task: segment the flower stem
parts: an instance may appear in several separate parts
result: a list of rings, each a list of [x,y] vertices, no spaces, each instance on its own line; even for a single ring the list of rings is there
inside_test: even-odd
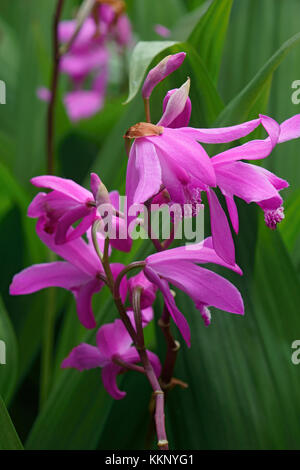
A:
[[[60,55],[59,51],[58,28],[59,23],[63,7],[64,0],[58,0],[54,16],[53,25],[53,35],[52,39],[53,43],[53,65],[51,81],[50,92],[50,99],[48,107],[47,118],[47,174],[54,174],[54,118],[55,106],[59,76]]]
[[[171,333],[170,328],[170,315],[165,305],[163,311],[161,318],[158,323],[164,335],[166,341],[167,347],[167,352],[160,379],[160,382],[163,389],[167,390],[173,376],[174,369],[177,357],[177,353],[180,348],[180,343],[174,339]]]
[[[136,335],[135,331],[126,312],[125,308],[120,297],[119,290],[116,291],[115,286],[115,282],[111,270],[108,256],[109,240],[108,236],[105,241],[104,254],[103,256],[101,252],[98,243],[97,236],[97,232],[100,220],[96,220],[93,224],[92,229],[92,239],[95,250],[102,264],[107,280],[107,284],[111,292],[116,306],[119,312],[121,318],[124,324],[134,343],[135,343]]]
[[[145,370],[143,367],[133,364],[128,363],[122,360],[117,357],[114,357],[113,360],[114,363],[120,366],[126,370],[131,370],[139,372],[145,374]]]
[[[140,304],[140,301],[142,289],[137,287],[133,292],[133,306],[137,335],[136,339],[137,343],[137,349],[146,374],[152,388],[155,399],[155,418],[156,430],[158,441],[158,447],[162,450],[168,450],[168,442],[165,427],[164,402],[164,393],[161,387],[150,362],[145,348],[142,321],[142,316]]]
[[[147,123],[151,123],[150,105],[150,101],[149,98],[144,98],[144,102],[145,112],[146,121]]]
[[[170,325],[171,317],[165,305],[164,307],[161,319],[159,320],[159,324],[165,337],[167,345],[167,351],[162,373],[160,380],[164,390],[166,390],[170,387],[172,379],[178,351],[180,347],[179,342],[175,341],[170,329]],[[170,246],[174,239],[175,233],[175,225],[173,224],[171,233],[169,238],[162,243],[158,240],[152,238],[151,215],[151,202],[149,199],[145,204],[147,209],[148,223],[148,235],[151,240],[157,251],[164,251]]]

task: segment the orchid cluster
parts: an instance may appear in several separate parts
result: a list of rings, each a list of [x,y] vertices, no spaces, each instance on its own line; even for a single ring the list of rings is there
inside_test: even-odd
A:
[[[131,27],[129,19],[125,12],[125,3],[119,0],[97,0],[91,15],[86,18],[78,31],[78,20],[71,20],[61,21],[58,26],[58,39],[66,50],[60,61],[60,71],[69,77],[73,90],[65,94],[64,101],[67,113],[71,121],[75,122],[79,120],[89,118],[101,110],[104,104],[109,76],[109,64],[111,52],[109,47],[111,43],[116,45],[120,53],[124,53],[125,48],[131,44],[132,38]],[[38,91],[38,98],[49,102],[51,95],[50,91],[41,87]]]
[[[190,79],[177,89],[169,90],[162,103],[163,113],[157,125],[150,122],[150,99],[153,89],[164,79],[181,66],[186,54],[182,52],[165,58],[147,74],[142,90],[147,122],[136,123],[124,134],[128,159],[126,181],[127,208],[122,213],[117,190],[109,193],[97,174],[91,173],[90,191],[70,180],[52,176],[41,176],[31,179],[34,185],[51,191],[38,193],[29,206],[28,216],[37,219],[36,231],[43,243],[63,260],[31,266],[15,276],[10,287],[11,295],[29,294],[54,285],[71,291],[75,298],[79,320],[86,329],[97,328],[92,302],[93,296],[106,286],[110,291],[119,317],[112,323],[101,326],[96,335],[96,345],[81,344],[74,348],[63,362],[61,367],[82,370],[101,367],[103,385],[113,398],[122,399],[126,393],[118,388],[117,376],[131,370],[145,374],[152,388],[158,444],[161,449],[169,449],[164,421],[164,397],[166,392],[176,385],[187,386],[173,376],[176,358],[180,344],[171,334],[170,321],[174,321],[187,345],[191,347],[191,331],[185,315],[176,306],[176,296],[170,285],[184,292],[192,299],[206,327],[211,323],[211,307],[240,315],[244,314],[243,300],[237,288],[225,278],[201,265],[210,263],[222,266],[242,275],[242,271],[235,261],[235,249],[230,226],[238,234],[239,220],[235,197],[248,203],[255,202],[263,211],[266,224],[272,231],[284,217],[283,202],[280,191],[288,186],[287,182],[261,167],[244,161],[262,159],[270,155],[276,144],[300,137],[300,114],[279,124],[269,116],[261,115],[256,119],[229,127],[206,129],[188,127],[193,105],[189,97]],[[195,216],[198,204],[208,203],[212,236],[192,245],[170,248],[174,235],[163,241],[153,235],[151,229],[151,206],[153,202],[162,206],[176,204],[183,208],[187,203],[193,207],[191,216]],[[62,66],[79,85],[92,63],[85,55],[86,69],[81,61],[82,51],[88,49],[94,59],[95,50],[91,43],[104,46],[102,37],[95,36],[96,24],[89,19]],[[130,252],[132,248],[131,225],[127,225],[128,221],[147,225],[149,236],[157,252],[142,260],[134,260],[127,266],[110,261],[112,250]],[[146,349],[143,330],[154,318],[153,304],[159,291],[163,295],[164,306],[158,321],[166,340],[167,351],[163,367],[155,353]],[[202,144],[229,143],[247,136],[261,124],[268,136],[260,140],[251,140],[210,157]],[[101,208],[110,208],[111,223],[116,229],[116,238],[108,238]],[[148,208],[148,224],[130,210],[135,205]],[[61,33],[66,41],[72,33],[74,24],[62,24]],[[218,187],[226,200],[229,220],[215,191]],[[104,50],[96,47],[98,58],[105,56]]]

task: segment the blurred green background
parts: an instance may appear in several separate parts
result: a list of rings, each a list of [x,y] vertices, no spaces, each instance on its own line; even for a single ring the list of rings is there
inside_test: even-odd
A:
[[[121,379],[121,385],[128,393],[124,400],[116,402],[103,390],[99,370],[83,372],[59,370],[61,361],[75,345],[82,341],[94,342],[94,333],[87,333],[79,324],[72,295],[55,290],[56,319],[54,356],[50,395],[43,406],[39,406],[41,347],[45,333],[44,319],[49,303],[49,292],[16,298],[9,297],[8,287],[14,274],[28,265],[45,261],[48,254],[35,235],[34,221],[26,218],[27,206],[35,192],[28,179],[45,171],[45,133],[46,105],[36,98],[36,88],[41,85],[48,86],[51,68],[51,25],[55,4],[54,0],[0,0],[0,79],[6,82],[7,103],[0,106],[0,256],[1,266],[0,339],[7,343],[7,363],[0,368],[0,449],[21,447],[7,413],[6,408],[26,449],[141,449],[154,444],[148,440],[150,387],[144,378],[133,371]],[[262,164],[290,182],[290,187],[285,193],[286,218],[277,232],[271,232],[263,225],[263,214],[255,207],[240,204],[241,230],[236,243],[239,263],[245,273],[243,278],[221,271],[242,290],[247,314],[242,318],[214,310],[211,328],[205,328],[191,302],[178,291],[176,298],[180,309],[186,314],[192,330],[192,349],[182,346],[175,371],[177,377],[189,383],[188,390],[174,389],[167,398],[167,430],[172,449],[300,449],[300,367],[291,363],[292,342],[300,338],[300,211],[300,140],[280,145]],[[181,85],[187,76],[191,76],[192,126],[199,127],[236,124],[265,112],[280,122],[300,111],[300,106],[292,103],[292,82],[300,79],[300,4],[298,0],[127,0],[127,5],[136,41],[161,41],[153,29],[157,22],[171,29],[174,45],[157,54],[150,42],[144,45],[154,63],[167,54],[184,50],[188,54],[183,66],[163,83],[153,94],[152,112],[154,119],[160,117],[162,97],[167,90]],[[126,162],[122,136],[131,125],[143,119],[142,101],[139,94],[124,107],[128,89],[112,80],[105,108],[94,117],[74,125],[69,122],[62,104],[62,96],[68,84],[63,76],[60,81],[56,118],[56,174],[87,184],[90,170],[96,171],[109,189],[124,191]],[[107,292],[103,291],[95,301],[98,323],[103,323],[117,316]],[[160,333],[153,325],[147,330],[147,341],[163,358],[164,346]],[[151,247],[136,242],[130,255],[118,255],[121,261],[143,258]],[[140,51],[130,62],[131,73],[146,68]],[[65,0],[64,18],[70,18],[80,2],[73,0]],[[162,300],[158,298],[156,306],[159,312]]]

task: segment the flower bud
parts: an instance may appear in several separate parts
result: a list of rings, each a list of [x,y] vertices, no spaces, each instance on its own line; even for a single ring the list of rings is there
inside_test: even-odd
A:
[[[90,185],[96,204],[97,207],[103,204],[110,204],[110,199],[109,194],[106,187],[101,181],[97,174],[93,173],[91,173]]]
[[[144,309],[151,306],[154,302],[156,295],[156,291],[157,289],[155,285],[150,282],[145,276],[142,270],[139,274],[129,279],[128,284],[130,296],[130,300],[132,301],[132,293],[134,288],[138,287],[142,288],[141,299],[141,308]]]
[[[181,52],[176,54],[165,57],[157,66],[150,70],[144,82],[142,90],[142,95],[144,99],[149,99],[153,90],[156,85],[180,67],[187,53]]]

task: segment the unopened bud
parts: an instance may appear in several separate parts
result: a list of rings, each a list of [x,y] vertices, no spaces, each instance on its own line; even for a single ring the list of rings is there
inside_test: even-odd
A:
[[[98,175],[94,173],[91,173],[90,185],[96,204],[97,207],[103,204],[110,204],[110,199],[109,194],[106,187],[101,181]]]
[[[150,70],[144,82],[142,90],[142,95],[144,99],[149,99],[153,90],[155,86],[178,68],[180,67],[185,58],[186,54],[187,53],[181,52],[176,54],[165,57],[157,66]]]

